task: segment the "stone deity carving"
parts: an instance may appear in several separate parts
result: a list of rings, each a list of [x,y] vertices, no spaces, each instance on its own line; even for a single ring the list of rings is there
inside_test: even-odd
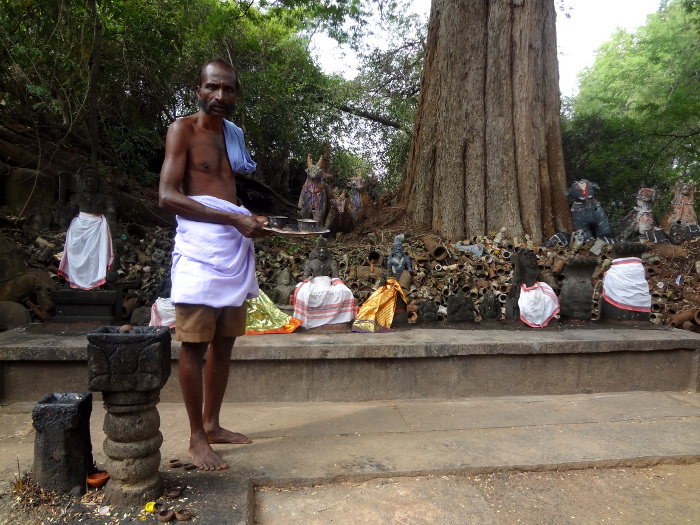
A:
[[[290,303],[290,298],[294,291],[296,285],[293,281],[292,271],[288,268],[284,268],[279,272],[277,284],[270,294],[270,298],[274,303],[286,305]]]
[[[339,279],[338,264],[331,258],[325,239],[320,237],[315,248],[304,265],[303,281],[296,286],[293,299],[294,309],[293,317],[302,321],[301,327],[312,328],[328,324],[341,324],[353,321],[357,313],[357,306],[352,291]]]
[[[389,276],[399,279],[404,271],[413,272],[410,259],[404,251],[403,244],[404,239],[410,236],[410,234],[403,234],[395,237],[391,248],[388,264]]]
[[[473,322],[475,318],[474,306],[471,297],[467,296],[460,290],[456,294],[449,297],[447,301],[447,318],[449,322]]]
[[[85,163],[78,169],[77,176],[80,191],[72,195],[67,203],[63,200],[58,200],[55,211],[57,222],[67,229],[66,242],[63,256],[59,268],[59,272],[73,288],[88,290],[96,288],[106,283],[109,267],[118,268],[118,261],[114,261],[114,253],[111,235],[116,234],[116,210],[113,199],[101,189],[101,180],[96,168]],[[114,278],[118,277],[115,271],[110,277]]]
[[[325,239],[319,238],[317,246],[311,253],[304,266],[303,280],[321,276],[327,276],[333,278],[339,278],[338,267],[337,263],[330,256]]]

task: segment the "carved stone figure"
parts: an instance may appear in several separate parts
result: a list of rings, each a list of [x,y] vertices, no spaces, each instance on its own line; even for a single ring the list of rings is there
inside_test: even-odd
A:
[[[511,257],[511,264],[513,269],[512,278],[512,283],[506,301],[506,319],[511,320],[518,319],[520,315],[518,303],[523,283],[527,287],[532,287],[537,282],[539,274],[539,267],[537,257],[534,251],[530,250],[520,250]]]
[[[473,322],[475,319],[474,305],[472,299],[460,290],[456,294],[449,297],[447,301],[447,318],[449,322]]]
[[[387,262],[387,267],[389,272],[389,276],[398,279],[400,278],[404,271],[412,272],[413,271],[410,259],[404,251],[403,244],[404,239],[410,237],[410,234],[402,234],[395,237],[390,251],[390,255]]]
[[[112,198],[101,190],[101,180],[96,168],[84,163],[77,172],[80,191],[72,195],[67,203],[59,199],[56,205],[56,219],[67,231],[63,257],[59,267],[59,273],[65,278],[72,288],[91,290],[106,283],[108,270],[110,266],[118,267],[118,261],[114,261],[114,254],[111,235],[116,234],[116,209]]]
[[[329,199],[329,188],[327,184],[324,180],[323,173],[321,166],[324,157],[320,158],[317,164],[314,164],[310,156],[307,156],[307,178],[302,188],[298,202],[298,206],[300,210],[300,217],[304,219],[312,219],[316,220],[319,227],[325,225],[328,211]]]
[[[492,290],[488,290],[484,296],[479,306],[479,311],[483,319],[501,320],[501,304],[496,297]]]
[[[290,303],[290,298],[292,295],[297,284],[293,282],[293,278],[291,270],[288,268],[283,268],[278,275],[277,284],[270,293],[270,298],[274,303],[286,305]]]
[[[622,220],[618,228],[619,232],[617,236],[618,240],[622,242],[636,240],[640,235],[644,236],[653,231],[657,224],[654,217],[652,208],[657,196],[656,190],[652,188],[641,188],[637,194],[636,199],[636,205],[632,211],[626,216]]]
[[[575,257],[568,262],[563,272],[564,280],[559,298],[561,306],[561,313],[562,317],[579,320],[590,320],[592,315],[593,289],[591,282],[592,275],[595,269],[598,264],[598,260],[593,258],[581,258]]]
[[[302,321],[301,326],[305,328],[315,328],[323,325],[348,323],[354,320],[357,313],[357,306],[351,290],[339,279],[337,263],[331,259],[324,237],[320,237],[315,248],[304,265],[303,281],[296,286],[293,299],[294,309],[293,317]]]
[[[438,311],[439,305],[435,301],[431,300],[426,300],[419,303],[419,312],[418,316],[420,322],[429,323],[433,323],[438,321]]]
[[[576,182],[567,190],[566,194],[572,201],[570,210],[572,214],[574,229],[583,231],[586,240],[593,238],[611,237],[612,234],[606,213],[595,197],[595,191],[601,189],[598,185],[585,179]]]
[[[318,239],[316,248],[310,253],[309,258],[304,265],[303,280],[321,276],[327,276],[333,278],[339,278],[337,262],[330,258],[330,254],[325,239],[321,237]]]
[[[612,253],[612,265],[605,275],[600,304],[600,319],[616,321],[645,321],[650,319],[651,305],[651,297],[644,267],[641,258],[641,254],[649,249],[646,245],[638,243],[620,243],[613,246]]]
[[[559,313],[559,301],[552,287],[544,281],[538,280],[539,274],[539,268],[536,254],[531,250],[521,250],[516,255],[513,272],[514,277],[510,296],[506,301],[506,318],[510,320],[517,317],[530,327],[539,328],[546,326],[552,318]],[[517,286],[517,291],[512,289]]]

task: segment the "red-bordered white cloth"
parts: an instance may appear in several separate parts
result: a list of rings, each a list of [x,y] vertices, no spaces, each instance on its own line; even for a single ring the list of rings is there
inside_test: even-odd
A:
[[[170,328],[174,328],[176,324],[175,308],[170,298],[158,298],[153,304],[151,308],[151,313],[149,325],[152,326],[166,326]]]
[[[105,283],[107,272],[113,260],[113,250],[110,230],[106,218],[102,215],[81,212],[71,222],[67,231],[63,256],[59,265],[58,273],[70,283],[71,288],[77,288],[87,290],[93,289]]]
[[[547,284],[543,282],[537,282],[532,286],[528,288],[525,284],[521,285],[520,295],[518,300],[518,304],[520,312],[520,319],[529,326],[534,327],[545,327],[551,319],[559,313],[560,309],[559,301],[553,289]]]
[[[339,279],[332,279],[326,276],[318,276],[298,284],[294,293],[294,312],[293,317],[302,321],[302,327],[312,328],[328,324],[344,323],[353,321],[357,314],[357,306],[351,290]]]
[[[632,311],[651,312],[651,297],[644,267],[641,259],[634,257],[614,259],[609,270],[604,275],[602,296],[606,301],[619,308]]]

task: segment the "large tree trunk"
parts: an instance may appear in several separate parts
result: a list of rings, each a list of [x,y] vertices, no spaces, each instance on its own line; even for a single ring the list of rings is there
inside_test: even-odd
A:
[[[405,177],[399,192],[399,202],[407,208],[419,226],[432,229],[449,239],[457,240],[494,232],[505,226],[509,235],[519,237],[528,232],[536,243],[562,229],[571,229],[571,220],[565,196],[566,184],[560,134],[558,73],[554,0],[433,0],[419,104]]]

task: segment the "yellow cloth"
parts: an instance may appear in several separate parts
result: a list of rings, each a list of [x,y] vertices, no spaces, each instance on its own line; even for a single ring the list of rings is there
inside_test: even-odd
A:
[[[279,333],[291,333],[301,324],[301,320],[297,319],[286,314],[279,309],[261,289],[257,298],[248,299],[248,306],[245,335],[255,335]]]
[[[393,320],[397,297],[399,293],[405,302],[406,299],[402,289],[396,278],[389,278],[386,283],[375,291],[363,304],[360,308],[353,324],[352,331],[357,332],[367,332],[388,331],[391,327]]]

